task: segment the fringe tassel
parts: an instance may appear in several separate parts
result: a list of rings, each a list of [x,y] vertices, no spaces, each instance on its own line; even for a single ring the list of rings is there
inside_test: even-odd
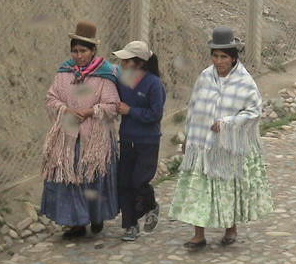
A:
[[[192,143],[186,147],[185,155],[182,163],[180,167],[182,171],[189,171],[195,173],[204,173],[210,178],[220,178],[226,180],[243,177],[244,173],[244,167],[247,157],[253,152],[261,152],[262,148],[261,148],[259,132],[258,119],[256,120],[251,120],[245,124],[238,126],[227,123],[222,126],[219,134],[217,134],[216,141],[211,148],[206,148],[203,146]]]
[[[104,124],[102,120],[95,120],[91,134],[92,135],[86,144],[82,158],[78,168],[78,174],[87,176],[84,180],[88,182],[93,182],[95,179],[96,173],[99,173],[101,177],[107,176],[109,165],[111,164],[112,150],[112,132],[110,132],[110,125],[106,121]]]
[[[112,139],[110,134],[111,126],[108,122],[98,118],[93,119],[93,126],[90,139],[81,138],[83,148],[81,148],[82,156],[76,172],[74,167],[75,151],[77,136],[65,133],[62,128],[62,120],[66,107],[61,107],[58,114],[56,121],[47,135],[43,151],[42,174],[45,180],[49,181],[77,184],[86,183],[92,183],[95,179],[98,172],[101,177],[107,175],[109,166],[111,164],[112,148]]]

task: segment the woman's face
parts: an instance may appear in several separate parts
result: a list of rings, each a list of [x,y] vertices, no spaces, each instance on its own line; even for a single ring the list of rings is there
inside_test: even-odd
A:
[[[214,64],[217,69],[219,76],[223,77],[227,76],[233,67],[233,63],[235,62],[235,59],[230,56],[222,51],[220,50],[214,50],[212,55],[212,59]]]
[[[136,70],[141,69],[142,65],[143,64],[139,64],[135,63],[136,62],[132,59],[128,59],[126,60],[122,60],[121,63],[122,68],[126,70],[130,69],[131,70]]]
[[[129,59],[125,60],[123,60],[121,61],[121,65],[123,69],[132,69],[136,68],[136,66],[133,60]]]
[[[72,58],[76,61],[77,65],[83,67],[83,66],[87,66],[91,61],[95,55],[95,50],[93,50],[81,45],[75,45],[71,50]]]

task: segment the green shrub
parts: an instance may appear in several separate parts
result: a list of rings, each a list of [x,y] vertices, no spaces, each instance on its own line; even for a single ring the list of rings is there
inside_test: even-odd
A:
[[[175,124],[179,124],[185,121],[186,120],[186,116],[184,112],[180,112],[176,113],[173,117],[173,121]]]

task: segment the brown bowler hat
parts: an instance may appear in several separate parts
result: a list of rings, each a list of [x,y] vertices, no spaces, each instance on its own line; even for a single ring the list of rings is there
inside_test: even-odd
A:
[[[72,39],[76,39],[84,41],[98,45],[100,42],[100,41],[96,39],[96,33],[97,29],[95,24],[91,22],[87,21],[79,21],[76,27],[76,32],[74,33],[69,33],[68,36]]]

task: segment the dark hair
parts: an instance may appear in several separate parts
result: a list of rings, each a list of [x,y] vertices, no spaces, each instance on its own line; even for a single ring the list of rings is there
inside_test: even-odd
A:
[[[135,64],[139,65],[141,63],[143,64],[141,68],[142,69],[146,71],[148,71],[153,74],[159,77],[160,77],[160,73],[159,68],[158,59],[157,55],[153,53],[151,57],[150,57],[148,61],[146,61],[137,57],[131,58],[135,63]]]
[[[211,49],[211,55],[213,55],[214,51],[218,51],[217,50],[221,51],[225,53],[232,58],[235,59],[235,63],[234,61],[233,66],[235,66],[239,58],[239,52],[237,48],[229,48],[225,49]]]
[[[70,45],[71,49],[73,49],[76,45],[80,45],[88,48],[91,50],[95,50],[96,49],[96,45],[92,43],[77,39],[72,39]]]

